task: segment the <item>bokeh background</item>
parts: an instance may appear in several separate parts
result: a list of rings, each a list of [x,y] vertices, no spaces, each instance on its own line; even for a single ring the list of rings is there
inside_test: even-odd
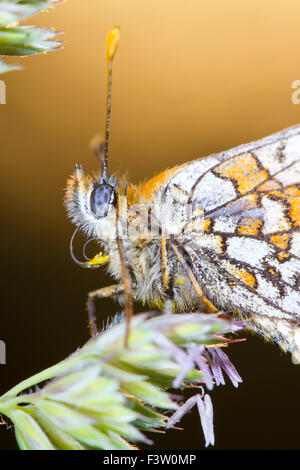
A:
[[[3,75],[7,88],[7,104],[0,107],[1,185],[1,321],[0,337],[7,345],[7,364],[0,366],[0,393],[4,392],[21,380],[61,360],[87,340],[85,300],[88,291],[110,283],[110,279],[98,271],[86,271],[74,264],[69,255],[69,242],[73,229],[66,216],[62,201],[65,182],[76,162],[82,163],[87,171],[95,170],[97,163],[88,146],[91,136],[105,128],[105,41],[107,32],[114,24],[121,27],[122,37],[114,67],[110,171],[129,172],[130,179],[137,182],[167,167],[260,138],[300,122],[300,106],[292,103],[292,82],[300,78],[300,3],[296,0],[156,0],[69,0],[53,9],[32,18],[26,23],[63,29],[64,48],[47,55],[9,60],[26,66],[24,70]],[[247,341],[230,347],[230,356],[245,382],[236,390],[230,383],[211,392],[215,413],[216,449],[299,449],[300,393],[300,368],[291,364],[289,356],[281,354],[277,346],[266,344],[258,337],[246,334]],[[203,449],[203,436],[196,410],[183,420],[184,431],[170,431],[164,436],[156,436],[155,449]],[[16,449],[12,429],[0,426],[0,449]],[[97,306],[102,317],[118,310],[118,306],[106,300]]]

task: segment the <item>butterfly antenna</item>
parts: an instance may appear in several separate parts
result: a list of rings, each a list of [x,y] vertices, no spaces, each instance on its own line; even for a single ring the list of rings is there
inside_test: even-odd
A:
[[[90,148],[93,152],[100,164],[101,168],[102,172],[103,171],[104,157],[104,138],[105,137],[100,134],[96,134],[90,141]]]
[[[106,115],[105,140],[104,143],[104,156],[102,173],[101,178],[103,182],[106,178],[107,173],[108,157],[108,149],[110,129],[111,107],[111,101],[112,79],[112,66],[114,57],[117,50],[118,45],[120,36],[120,31],[119,27],[114,27],[109,31],[107,39],[106,52],[106,62],[107,84],[107,92]]]

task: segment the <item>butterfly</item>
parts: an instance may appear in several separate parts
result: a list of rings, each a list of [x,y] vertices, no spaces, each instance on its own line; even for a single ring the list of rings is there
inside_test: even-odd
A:
[[[227,311],[246,319],[248,327],[280,346],[284,351],[292,353],[293,362],[300,363],[300,126],[295,126],[254,142],[223,152],[176,166],[160,173],[144,183],[138,185],[130,184],[127,179],[107,175],[108,147],[111,101],[111,80],[112,62],[119,39],[119,29],[115,28],[109,33],[107,46],[108,82],[106,131],[105,145],[97,148],[101,169],[94,177],[85,174],[81,166],[77,166],[67,183],[65,202],[69,216],[76,226],[101,245],[102,251],[91,260],[78,263],[86,267],[98,267],[105,264],[108,272],[118,283],[92,292],[88,296],[91,332],[96,332],[93,302],[95,298],[112,297],[126,304],[125,315],[130,316],[132,298],[159,309],[172,307],[176,311]]]

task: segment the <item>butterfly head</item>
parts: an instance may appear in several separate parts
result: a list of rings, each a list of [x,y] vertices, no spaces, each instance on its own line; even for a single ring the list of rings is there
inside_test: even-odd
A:
[[[89,236],[104,238],[110,233],[115,225],[116,212],[118,196],[116,179],[113,177],[103,179],[102,174],[94,178],[85,174],[81,166],[76,166],[75,171],[67,182],[67,187],[65,201],[68,214],[73,223],[82,230]]]

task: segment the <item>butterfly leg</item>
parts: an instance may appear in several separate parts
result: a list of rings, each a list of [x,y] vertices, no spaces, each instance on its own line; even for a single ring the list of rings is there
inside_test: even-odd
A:
[[[203,293],[203,292],[192,270],[186,262],[181,252],[178,247],[175,243],[171,243],[172,247],[177,258],[183,267],[194,289],[196,294],[200,299],[202,302],[206,307],[210,313],[214,313],[218,312],[218,310],[207,298]]]
[[[130,330],[130,322],[133,315],[133,298],[134,292],[132,288],[131,278],[128,270],[125,257],[123,244],[120,238],[118,236],[116,239],[120,258],[121,262],[121,271],[123,286],[124,291],[126,300],[124,312],[125,314],[126,325],[125,344],[126,348],[128,345],[128,341]]]
[[[171,273],[170,268],[168,264],[167,249],[167,245],[166,240],[165,238],[161,238],[161,264],[162,282],[164,290],[164,291],[167,295],[167,298],[165,302],[164,312],[170,314],[168,313],[172,313],[172,306],[173,304],[172,299],[173,295],[172,290],[172,286]]]
[[[167,254],[166,239],[162,237],[161,242],[161,263],[162,279],[162,283],[165,291],[169,291],[169,283],[170,273],[168,265]]]
[[[95,306],[94,302],[96,298],[109,298],[120,295],[124,292],[124,287],[120,284],[117,284],[105,287],[92,291],[88,295],[87,302],[88,316],[88,320],[90,335],[93,336],[98,333],[98,331],[96,323]]]

